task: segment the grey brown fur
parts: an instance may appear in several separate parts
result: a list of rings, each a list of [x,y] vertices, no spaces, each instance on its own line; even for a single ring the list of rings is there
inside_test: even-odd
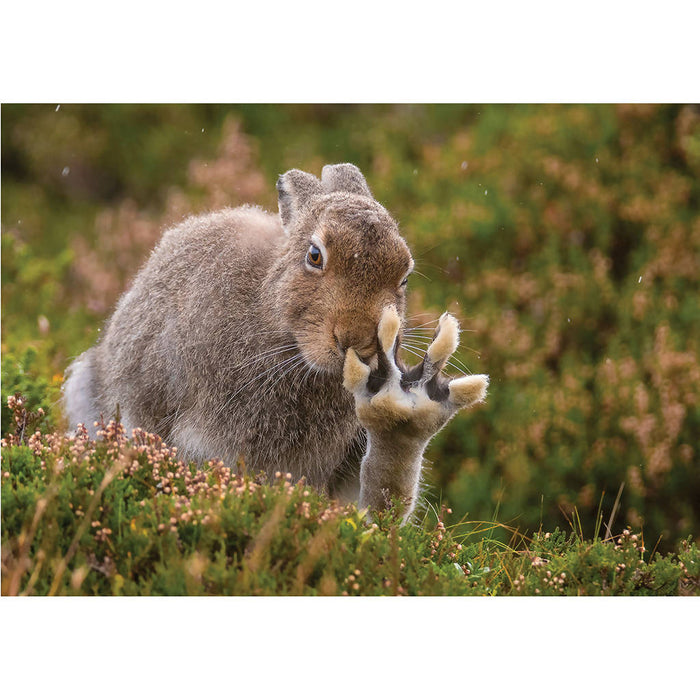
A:
[[[373,199],[362,173],[351,164],[326,166],[320,179],[298,170],[287,171],[278,181],[280,216],[249,206],[193,217],[168,230],[119,303],[100,340],[71,365],[64,390],[66,412],[72,425],[82,422],[90,429],[99,416],[112,417],[118,408],[127,431],[137,426],[159,434],[186,459],[203,460],[218,457],[231,464],[241,455],[251,471],[289,472],[332,494],[359,488],[361,507],[383,508],[392,497],[404,503],[407,516],[415,505],[422,453],[431,436],[460,408],[484,400],[488,378],[482,375],[450,381],[438,373],[456,347],[458,328],[453,318],[443,314],[436,338],[423,363],[410,371],[395,363],[405,311],[405,279],[414,265],[408,248],[389,213]],[[306,261],[311,244],[323,252],[322,270]]]

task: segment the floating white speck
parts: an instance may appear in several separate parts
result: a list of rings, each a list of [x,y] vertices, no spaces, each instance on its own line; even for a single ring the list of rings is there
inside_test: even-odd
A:
[[[571,320],[571,319],[569,318],[567,319],[570,324]]]
[[[597,164],[599,161],[599,160],[596,156],[595,160]]]
[[[467,161],[463,161],[461,164],[461,168],[462,170],[466,170],[468,167],[468,163]]]
[[[65,177],[66,176],[70,173],[70,168],[69,166],[65,166],[63,169],[61,174]]]
[[[58,112],[61,106],[59,103],[56,107],[55,112]]]
[[[488,190],[486,189],[484,193],[486,196],[488,194]]]
[[[417,169],[414,169],[413,172],[414,175],[417,175],[418,172]]]
[[[641,283],[642,279],[642,276],[640,276],[638,280],[638,283]]]
[[[459,256],[456,256],[456,261],[459,261]]]
[[[201,130],[201,133],[204,133],[205,131],[205,130],[203,127]]]

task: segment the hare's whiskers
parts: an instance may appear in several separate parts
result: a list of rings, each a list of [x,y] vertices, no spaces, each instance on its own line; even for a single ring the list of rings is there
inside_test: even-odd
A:
[[[298,383],[300,389],[304,384],[308,376],[313,372],[315,372],[311,378],[311,382],[314,382],[318,374],[318,369],[313,364],[309,364],[307,369],[305,373],[301,377]],[[296,382],[295,387],[296,389]]]
[[[268,382],[268,381],[276,376],[291,364],[292,365],[302,357],[301,353],[297,353],[292,356],[273,366],[268,368],[244,385],[244,387],[247,386],[260,378],[268,375],[261,385],[261,387]]]
[[[428,338],[424,335],[420,336],[416,335],[413,335],[409,333],[404,333],[403,337],[409,339],[413,343],[425,343],[426,346],[433,342],[432,338]]]
[[[450,360],[448,360],[446,364],[451,367],[457,371],[468,375],[472,374],[471,370],[463,363],[459,360],[455,360],[459,363],[459,366]]]
[[[228,409],[232,405],[234,400],[249,386],[266,375],[272,373],[276,373],[293,361],[301,357],[301,353],[298,353],[290,358],[288,358],[281,363],[268,367],[262,372],[245,383],[233,394],[227,400],[217,412],[218,415]]]
[[[276,356],[290,351],[296,347],[296,344],[291,344],[289,345],[281,346],[273,348],[269,348],[264,351],[246,359],[246,360],[237,364],[226,368],[229,371],[240,367],[247,366],[257,363],[265,359],[270,359]]]
[[[424,356],[424,353],[419,353],[409,348],[402,344],[401,348],[403,349],[422,360]]]
[[[401,344],[401,347],[415,351],[416,351],[416,353],[420,352],[423,356],[424,354],[425,356],[426,348],[415,345],[411,343],[407,343],[405,342]]]
[[[480,355],[480,351],[477,350],[469,346],[463,345],[461,347],[474,353],[478,356]]]
[[[429,277],[423,273],[418,270],[414,268],[414,269],[412,273],[418,275],[422,277],[428,281],[431,281]]]
[[[410,331],[422,329],[427,330],[425,327],[431,325],[436,325],[436,324],[435,320],[431,320],[422,324],[416,325],[418,326],[413,326],[406,329],[408,331]],[[417,317],[418,319],[424,315],[422,314]]]
[[[427,337],[433,334],[434,332],[432,329],[416,327],[412,327],[404,329],[404,334],[416,335],[420,336]]]
[[[263,394],[268,387],[271,388],[276,385],[285,377],[305,364],[305,360],[300,352],[297,356],[289,359],[294,360],[290,365],[289,362],[280,364],[277,371],[270,375],[259,387],[257,393],[259,395]]]
[[[445,363],[448,366],[461,373],[471,374],[471,371],[459,358],[453,357]],[[423,358],[425,354],[425,349],[405,342],[400,346],[418,357]]]

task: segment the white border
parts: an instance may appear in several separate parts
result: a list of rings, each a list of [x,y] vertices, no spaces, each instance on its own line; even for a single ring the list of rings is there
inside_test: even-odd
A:
[[[700,24],[697,3],[669,0],[664,3],[598,0],[566,4],[552,0],[481,2],[441,2],[431,5],[360,0],[335,10],[303,0],[293,3],[231,4],[202,0],[193,6],[129,0],[104,7],[82,0],[12,3],[3,8],[3,39],[0,45],[3,102],[487,102],[673,102],[698,100],[697,59],[697,28]]]

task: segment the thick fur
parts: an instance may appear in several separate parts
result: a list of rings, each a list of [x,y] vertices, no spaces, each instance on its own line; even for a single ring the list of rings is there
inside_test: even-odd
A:
[[[373,198],[361,172],[351,164],[325,166],[321,180],[299,170],[288,171],[278,179],[279,217],[250,206],[189,218],[167,232],[120,301],[99,342],[72,364],[64,390],[66,411],[72,425],[82,422],[91,430],[94,420],[113,417],[118,409],[127,430],[140,426],[179,448],[182,458],[200,460],[219,457],[232,464],[239,455],[251,470],[291,472],[294,477],[306,476],[312,485],[331,492],[357,479],[357,466],[366,434],[356,412],[356,396],[343,386],[343,369],[348,352],[372,369],[375,383],[384,353],[379,352],[378,327],[387,307],[394,311],[387,333],[392,341],[399,334],[405,311],[405,279],[414,265],[409,250],[390,214]],[[322,269],[310,265],[306,256],[312,244],[324,252]]]

